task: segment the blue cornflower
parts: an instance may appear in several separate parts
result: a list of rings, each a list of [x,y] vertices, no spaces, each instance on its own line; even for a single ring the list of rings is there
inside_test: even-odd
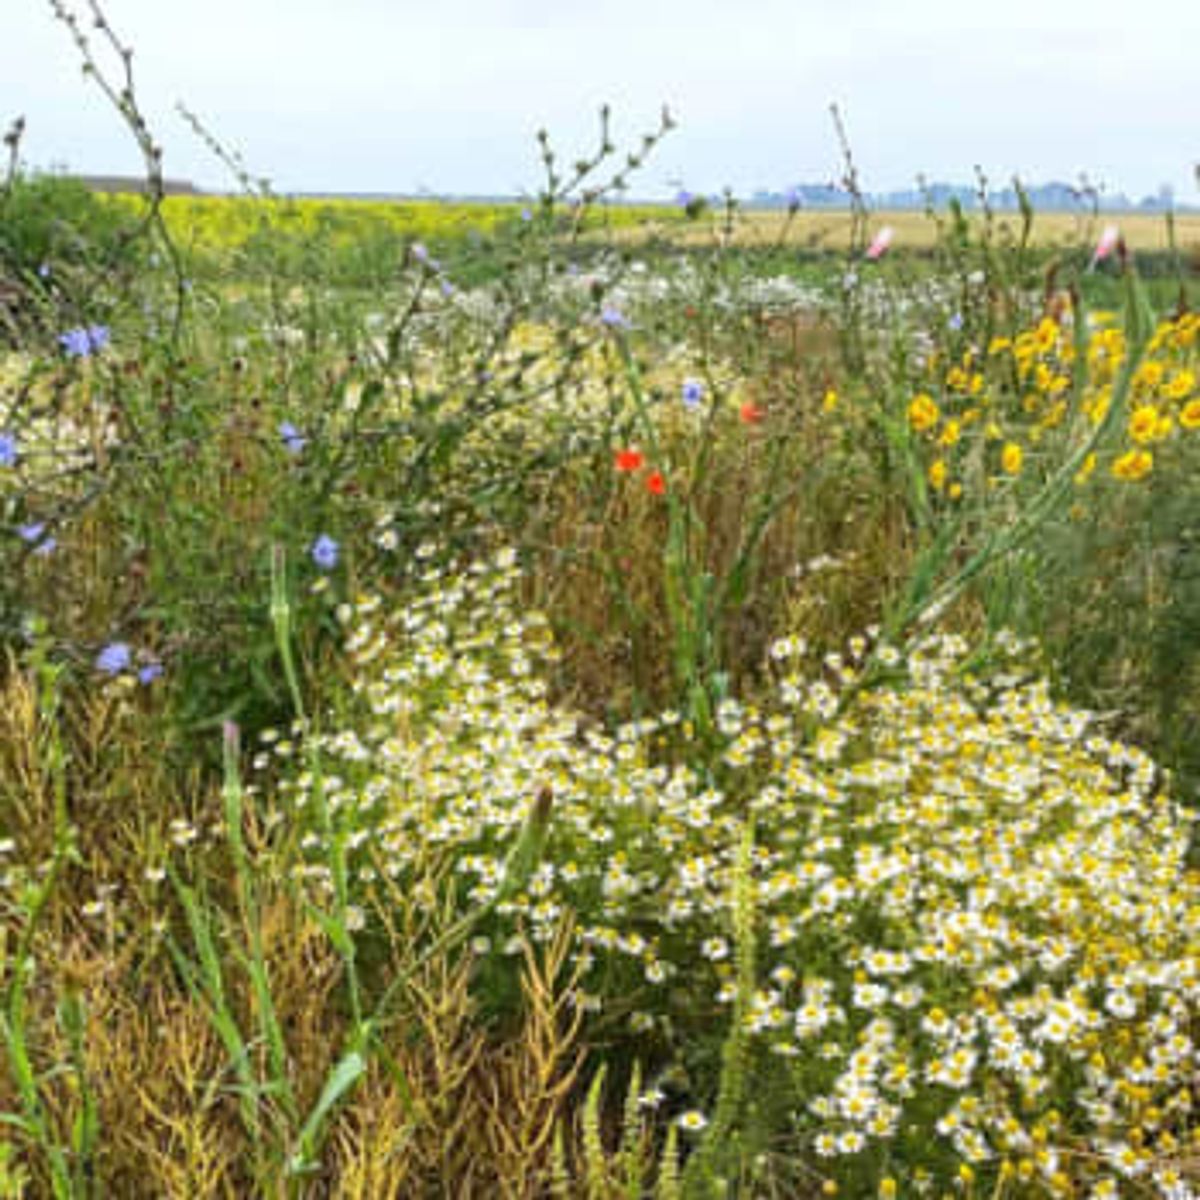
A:
[[[69,357],[77,357],[86,358],[91,354],[92,344],[88,331],[83,328],[75,328],[67,331],[60,335],[58,339],[59,344]]]
[[[606,325],[613,328],[626,329],[630,327],[630,322],[619,309],[612,305],[605,305],[602,310],[600,320]]]
[[[701,402],[704,392],[703,385],[695,379],[689,378],[683,381],[681,392],[683,402],[690,407],[696,407]]]
[[[110,331],[108,327],[100,324],[94,324],[88,327],[87,336],[93,353],[97,353],[104,349],[110,342]]]
[[[428,250],[421,242],[415,242],[411,247],[411,255],[419,262],[425,262],[428,258]]]
[[[113,642],[104,647],[95,660],[95,665],[98,670],[110,675],[118,675],[129,667],[132,659],[131,651],[129,645],[123,642]]]
[[[45,522],[34,522],[19,526],[17,531],[20,538],[27,543],[33,544],[32,553],[37,556],[44,557],[52,553],[58,544],[54,536],[44,536],[46,528]]]
[[[163,675],[164,669],[160,661],[152,660],[144,664],[138,671],[138,680],[143,685],[148,685]]]
[[[441,284],[441,292],[444,298],[449,298],[454,295],[455,291],[454,285],[449,280],[443,280]]]
[[[278,427],[278,432],[287,451],[292,454],[300,454],[304,449],[307,443],[307,439],[294,424],[288,421],[282,421]]]
[[[521,221],[527,223],[533,221],[533,212],[527,207],[522,209],[521,214]]]
[[[6,431],[0,431],[0,467],[10,468],[16,465],[18,454],[18,443],[15,435]]]
[[[957,312],[952,314],[948,321],[949,328],[954,331],[960,331],[964,323],[963,316]]]
[[[322,534],[317,537],[311,546],[311,556],[315,564],[322,570],[328,570],[336,566],[339,555],[339,545],[332,537]]]

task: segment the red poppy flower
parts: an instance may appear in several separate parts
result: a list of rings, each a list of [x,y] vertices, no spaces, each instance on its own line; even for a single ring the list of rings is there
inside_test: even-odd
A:
[[[646,484],[647,488],[652,494],[662,496],[666,491],[666,484],[664,476],[658,471],[653,471],[646,479]]]
[[[746,424],[755,424],[761,421],[765,414],[764,410],[751,401],[747,401],[740,406],[739,415],[741,421]]]
[[[638,470],[644,463],[644,455],[639,451],[627,448],[617,451],[614,461],[615,470],[623,472],[632,472]]]

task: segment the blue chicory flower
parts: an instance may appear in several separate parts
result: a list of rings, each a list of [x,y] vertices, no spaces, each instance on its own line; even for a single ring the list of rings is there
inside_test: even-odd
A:
[[[132,660],[132,656],[129,644],[122,642],[114,642],[105,646],[100,652],[95,661],[95,665],[98,670],[110,675],[116,675],[128,669]]]
[[[704,391],[703,386],[698,380],[689,378],[683,381],[681,392],[683,402],[690,407],[696,407],[702,400]]]
[[[110,343],[110,331],[108,327],[100,324],[93,324],[86,328],[74,328],[66,331],[58,337],[59,344],[69,357],[85,358],[104,349]]]
[[[307,439],[294,424],[289,421],[282,421],[278,427],[278,432],[287,451],[292,454],[297,455],[303,451],[307,443]]]
[[[630,327],[630,322],[619,309],[612,305],[605,305],[602,310],[600,320],[606,325],[612,328],[626,329]]]
[[[339,555],[339,544],[330,536],[323,534],[317,537],[311,546],[311,556],[315,564],[322,570],[329,570],[336,566]]]
[[[160,661],[152,660],[144,664],[138,671],[138,680],[142,685],[147,686],[163,675],[164,669]]]
[[[44,536],[46,528],[45,522],[33,522],[18,526],[17,532],[19,537],[25,542],[33,545],[32,553],[43,558],[53,552],[57,545],[56,539],[52,536]]]
[[[69,329],[58,337],[59,344],[69,357],[87,358],[91,353],[91,341],[87,330],[83,328]]]
[[[0,431],[0,467],[10,468],[15,466],[18,455],[18,443],[15,435],[6,431]]]

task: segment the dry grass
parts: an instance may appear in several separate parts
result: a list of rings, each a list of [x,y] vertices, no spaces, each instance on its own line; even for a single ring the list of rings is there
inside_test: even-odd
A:
[[[741,246],[766,246],[779,243],[795,248],[845,250],[850,234],[850,217],[845,211],[802,211],[789,220],[784,212],[747,211],[739,214],[734,227],[734,243]],[[1034,214],[1033,243],[1046,248],[1092,241],[1106,224],[1117,224],[1132,250],[1164,252],[1169,249],[1167,224],[1163,216],[1147,214],[1102,215],[1098,220],[1058,212]],[[937,225],[921,212],[880,210],[872,214],[872,229],[888,224],[895,230],[894,248],[933,249],[938,237]],[[722,226],[721,213],[710,218],[654,231],[684,245],[708,244]],[[1200,253],[1200,214],[1191,213],[1176,216],[1176,241],[1185,254]],[[1021,221],[1019,214],[1006,213],[995,216],[997,237],[1020,237]],[[617,237],[636,241],[647,236],[647,226],[618,231]],[[982,217],[969,217],[974,232],[981,226]]]

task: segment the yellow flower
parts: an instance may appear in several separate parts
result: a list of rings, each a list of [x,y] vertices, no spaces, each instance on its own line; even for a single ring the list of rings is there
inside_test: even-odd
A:
[[[1170,381],[1163,390],[1164,396],[1172,400],[1181,401],[1187,398],[1196,387],[1196,377],[1191,370],[1184,369],[1175,373]]]
[[[1158,387],[1162,380],[1164,372],[1163,363],[1153,360],[1147,360],[1140,365],[1135,373],[1134,382],[1135,387],[1139,385],[1151,390]]]
[[[948,390],[956,392],[961,392],[966,390],[968,377],[967,372],[957,365],[950,368],[945,377],[945,384]]]
[[[961,433],[961,427],[960,422],[956,419],[952,419],[947,421],[938,440],[940,445],[947,447],[952,447],[959,441]]]
[[[991,338],[988,348],[988,355],[994,355],[999,354],[1011,348],[1012,343],[1010,338],[999,336]]]
[[[1003,448],[1001,456],[1001,465],[1005,473],[1014,476],[1020,473],[1023,465],[1023,450],[1019,444],[1009,441]]]
[[[908,407],[908,417],[910,425],[917,433],[924,433],[935,427],[940,419],[940,412],[932,397],[925,393],[921,393],[914,398]]]
[[[1200,429],[1200,398],[1189,402],[1180,410],[1179,419],[1180,425],[1186,429],[1191,430]]]
[[[1128,434],[1131,440],[1142,445],[1158,439],[1160,426],[1160,415],[1157,409],[1153,405],[1143,404],[1134,409],[1128,424]]]
[[[1064,418],[1067,414],[1068,408],[1067,402],[1063,400],[1059,400],[1046,412],[1041,421],[1042,426],[1046,428],[1054,428],[1061,424]]]
[[[1195,343],[1197,336],[1200,331],[1200,315],[1193,313],[1181,317],[1177,323],[1172,340],[1177,349],[1187,349]]]
[[[1101,424],[1108,412],[1111,402],[1111,389],[1104,388],[1101,392],[1085,401],[1082,406],[1085,413],[1095,426]]]
[[[1081,485],[1087,481],[1095,469],[1097,458],[1095,453],[1088,453],[1074,478],[1076,484]]]
[[[1034,334],[1034,340],[1038,352],[1044,354],[1054,349],[1058,341],[1059,331],[1057,323],[1051,317],[1045,317],[1039,324]]]
[[[1125,481],[1138,481],[1145,477],[1153,468],[1153,456],[1149,451],[1141,450],[1131,450],[1116,460],[1112,467],[1112,476]]]
[[[940,491],[944,488],[947,477],[947,467],[945,461],[939,458],[932,463],[928,470],[928,476],[929,482],[935,490]]]
[[[823,398],[823,410],[827,413],[834,411],[838,404],[839,399],[837,391],[831,387],[826,392]]]

